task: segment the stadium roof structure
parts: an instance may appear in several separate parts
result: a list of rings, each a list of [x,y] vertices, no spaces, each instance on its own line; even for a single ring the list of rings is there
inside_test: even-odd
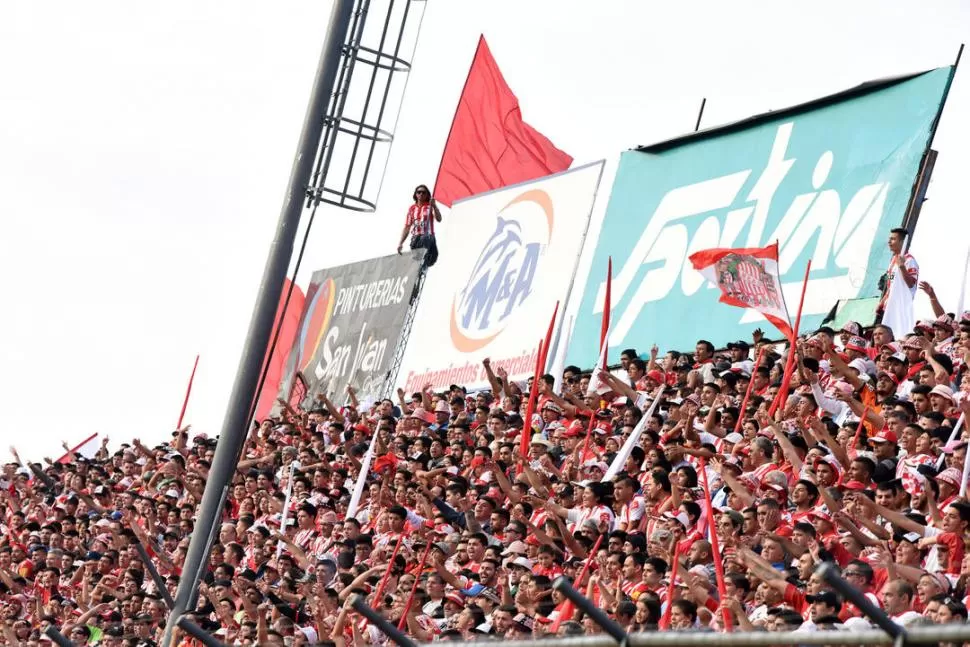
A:
[[[647,153],[659,153],[686,144],[750,128],[764,122],[822,107],[848,99],[864,95],[917,77],[935,70],[925,70],[919,72],[866,81],[856,86],[828,95],[791,106],[747,117],[740,120],[707,128],[648,145],[635,147],[631,150]]]

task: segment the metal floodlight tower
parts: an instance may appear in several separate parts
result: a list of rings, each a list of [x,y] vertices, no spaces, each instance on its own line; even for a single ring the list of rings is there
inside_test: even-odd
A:
[[[188,615],[198,604],[198,591],[222,517],[230,485],[248,435],[248,425],[283,286],[292,259],[298,227],[305,208],[312,208],[303,243],[304,249],[314,213],[321,202],[359,211],[374,211],[410,66],[400,54],[414,54],[426,0],[333,0],[304,122],[274,238],[271,244],[219,438],[180,579],[161,645],[171,647],[175,626],[196,630]],[[358,64],[371,68],[360,80],[353,77]],[[368,13],[384,18],[373,29],[369,26]],[[371,170],[380,167],[379,181],[373,183]]]
[[[358,0],[334,94],[324,121],[324,133],[317,150],[312,185],[308,193],[307,207],[321,202],[361,212],[375,212],[401,105],[426,5],[426,0]]]

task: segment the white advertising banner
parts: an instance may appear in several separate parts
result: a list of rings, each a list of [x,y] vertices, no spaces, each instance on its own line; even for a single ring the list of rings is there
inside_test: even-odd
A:
[[[534,370],[536,350],[545,333],[557,301],[561,301],[560,312],[565,310],[568,293],[586,234],[590,214],[604,163],[599,161],[541,179],[486,193],[455,203],[436,235],[440,254],[437,263],[429,270],[398,379],[409,394],[429,384],[438,389],[454,383],[474,388],[488,384],[481,360],[490,358],[493,369],[505,368],[511,380],[527,379]]]

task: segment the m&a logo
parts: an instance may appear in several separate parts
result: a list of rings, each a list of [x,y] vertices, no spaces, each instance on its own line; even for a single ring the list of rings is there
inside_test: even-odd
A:
[[[544,250],[551,239],[554,225],[554,213],[551,199],[544,190],[534,189],[520,194],[497,213],[494,228],[482,248],[463,288],[456,293],[450,313],[450,337],[456,349],[463,352],[472,352],[485,347],[502,332],[516,314],[516,309],[524,304],[533,293],[533,286]]]
[[[646,305],[669,298],[693,296],[706,281],[686,260],[694,252],[708,248],[760,247],[779,241],[779,274],[784,284],[800,283],[805,261],[812,258],[812,277],[808,292],[819,298],[806,300],[806,313],[819,313],[830,308],[836,299],[856,297],[865,279],[874,238],[878,230],[890,188],[888,180],[860,184],[858,180],[882,180],[879,168],[866,167],[861,174],[844,170],[859,161],[854,150],[844,149],[841,160],[831,149],[820,152],[813,138],[801,138],[799,150],[808,150],[808,159],[800,159],[789,149],[795,121],[778,124],[765,164],[671,188],[656,203],[652,213],[629,219],[647,223],[611,286],[615,320],[610,337],[611,346],[621,346]],[[601,312],[606,284],[601,282],[592,312]],[[744,323],[751,314],[740,310],[734,323]],[[808,178],[806,163],[814,165]]]

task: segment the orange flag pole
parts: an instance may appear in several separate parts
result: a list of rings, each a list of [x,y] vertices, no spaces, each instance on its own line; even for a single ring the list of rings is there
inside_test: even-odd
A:
[[[763,357],[765,346],[763,345],[759,351],[752,372],[739,412],[734,431],[739,433],[742,426],[745,415],[745,411],[752,391],[754,373],[761,364],[761,361]]]
[[[396,543],[390,559],[388,568],[384,575],[380,581],[375,593],[373,600],[372,605],[376,607],[381,606],[379,601],[388,581],[390,574],[393,569],[394,562],[398,553],[404,538],[405,534],[401,533]]]
[[[850,446],[852,452],[857,455],[858,442],[866,420],[869,411],[869,407],[867,404],[864,409],[855,434]]]
[[[713,509],[706,467],[706,460],[702,457],[699,463],[701,480],[705,497],[704,502],[710,533],[710,540],[715,569],[716,580],[720,601],[727,599],[724,575],[724,571],[715,524],[713,517]],[[731,612],[726,608],[722,608],[722,617],[726,632],[730,633],[732,629]]]
[[[398,624],[398,629],[403,631],[406,624],[407,615],[412,605],[421,576],[424,569],[433,542],[429,540],[423,553],[417,569],[415,573],[415,580]]]
[[[541,378],[543,363],[542,358],[543,352],[543,342],[540,340],[536,355],[536,363],[534,369],[533,381],[530,389],[526,412],[526,417],[523,423],[522,435],[520,441],[520,453],[523,459],[528,459],[529,447],[531,439],[532,426],[531,422],[537,398],[538,388],[538,383]]]
[[[666,598],[667,604],[660,622],[659,627],[662,631],[669,627],[672,611],[672,604],[676,590],[675,585],[679,562],[680,553],[679,548],[679,544],[675,543],[673,559],[669,571],[670,572]]]
[[[783,405],[787,399],[787,394],[790,384],[795,362],[795,347],[798,337],[803,307],[811,265],[811,258],[807,264],[803,281],[800,299],[795,321],[792,337],[790,340],[789,356],[786,363],[786,367],[784,376],[780,390],[769,411],[769,415],[773,416],[778,407]]]
[[[197,354],[187,387],[186,393],[176,427],[176,429],[181,429],[183,421],[187,408],[196,370],[199,362],[199,355]]]
[[[594,544],[587,558],[583,568],[573,584],[577,589],[582,586],[583,579],[586,577],[602,541],[604,535],[600,534]],[[555,635],[558,630],[561,623],[572,618],[573,610],[572,602],[567,598],[561,610],[552,626],[551,625],[550,634]]]
[[[530,395],[526,411],[526,419],[523,425],[523,434],[520,443],[520,452],[523,458],[527,458],[531,439],[532,425],[532,417],[535,412],[535,408],[538,395],[538,385],[546,365],[547,356],[550,349],[556,319],[560,303],[557,300],[544,340],[540,343]]]

